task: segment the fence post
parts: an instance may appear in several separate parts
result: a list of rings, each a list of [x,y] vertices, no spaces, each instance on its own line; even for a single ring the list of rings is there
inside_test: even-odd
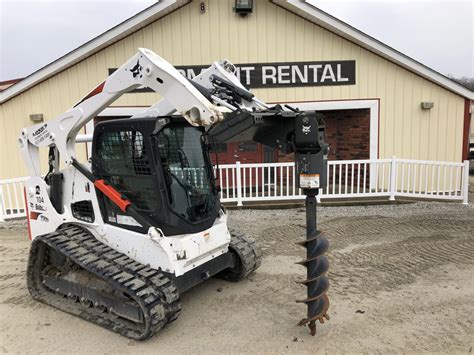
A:
[[[236,164],[236,168],[237,196],[237,206],[243,206],[242,201],[242,190],[241,171],[241,165],[240,161],[237,161]]]
[[[319,188],[318,193],[318,195],[316,195],[316,200],[317,204],[320,204],[321,202],[321,196],[323,193],[323,188]]]
[[[463,204],[466,205],[468,204],[469,186],[469,160],[465,160],[463,163],[463,171],[462,186],[462,190]]]
[[[0,187],[0,222],[4,222],[5,221],[4,216],[4,210],[3,193],[3,189],[1,184]]]
[[[391,201],[395,201],[396,183],[396,175],[397,165],[396,158],[397,157],[393,156],[391,158],[391,171],[389,183],[389,187],[390,195],[389,200]]]

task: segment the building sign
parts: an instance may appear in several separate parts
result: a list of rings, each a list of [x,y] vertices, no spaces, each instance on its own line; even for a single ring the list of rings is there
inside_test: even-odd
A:
[[[355,85],[355,61],[328,61],[326,62],[299,62],[275,63],[237,64],[237,75],[244,86],[251,88],[282,87],[315,86]],[[176,68],[186,77],[191,78],[197,75],[209,66],[177,66]]]
[[[340,61],[294,62],[240,64],[236,64],[237,71],[237,75],[244,86],[248,88],[291,87],[312,86],[328,86],[355,85],[356,81],[355,74],[355,60]],[[189,79],[193,78],[201,73],[201,71],[209,67],[209,65],[200,65],[198,66],[176,66],[177,70]],[[145,88],[134,91],[137,92],[150,92],[150,89]],[[116,69],[109,69],[110,74]]]

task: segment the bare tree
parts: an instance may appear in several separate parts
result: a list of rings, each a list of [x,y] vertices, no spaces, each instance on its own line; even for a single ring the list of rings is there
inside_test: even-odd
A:
[[[474,77],[467,77],[465,76],[457,78],[452,75],[449,74],[448,77],[452,80],[463,86],[472,91],[474,91]]]

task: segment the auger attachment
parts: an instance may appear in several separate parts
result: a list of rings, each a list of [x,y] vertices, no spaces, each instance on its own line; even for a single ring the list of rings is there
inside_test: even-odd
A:
[[[307,279],[299,282],[307,286],[307,299],[296,301],[307,304],[307,317],[300,320],[299,325],[308,324],[312,336],[316,335],[316,321],[323,323],[325,319],[329,320],[327,313],[329,306],[329,301],[326,294],[329,287],[329,283],[326,274],[328,270],[328,258],[324,255],[328,248],[328,240],[322,233],[317,230],[316,205],[316,197],[320,189],[326,186],[328,169],[327,168],[327,160],[329,152],[329,147],[325,140],[325,124],[321,113],[315,112],[305,112],[305,114],[297,119],[295,123],[294,144],[296,152],[297,186],[302,189],[306,197],[306,240],[298,243],[306,248],[307,252],[306,259],[299,263],[307,268]]]
[[[310,189],[305,190],[306,198],[306,232],[307,236],[306,240],[298,243],[307,249],[306,259],[297,263],[307,268],[307,276],[306,280],[297,282],[303,284],[307,287],[307,299],[295,301],[307,304],[307,317],[301,320],[297,325],[303,325],[307,324],[313,337],[316,333],[316,320],[324,324],[324,319],[328,320],[330,319],[327,313],[329,306],[329,300],[326,293],[329,287],[329,282],[326,274],[329,267],[329,263],[327,258],[324,254],[328,249],[329,243],[325,235],[321,232],[317,230],[316,205],[316,199],[317,189]]]

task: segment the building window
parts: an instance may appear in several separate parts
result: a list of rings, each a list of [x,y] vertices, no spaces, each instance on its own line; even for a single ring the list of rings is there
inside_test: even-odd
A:
[[[212,147],[212,151],[214,151],[218,153],[226,153],[227,151],[227,143],[214,143]]]
[[[242,142],[238,143],[238,150],[241,152],[256,152],[257,150],[257,142],[247,141],[246,142]]]

